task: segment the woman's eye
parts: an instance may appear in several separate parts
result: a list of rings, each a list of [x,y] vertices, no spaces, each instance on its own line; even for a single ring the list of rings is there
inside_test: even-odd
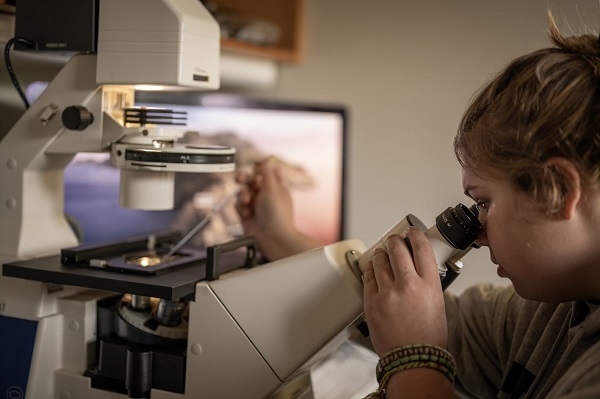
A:
[[[476,204],[477,208],[479,211],[480,212],[487,212],[489,203],[488,201],[477,201]]]

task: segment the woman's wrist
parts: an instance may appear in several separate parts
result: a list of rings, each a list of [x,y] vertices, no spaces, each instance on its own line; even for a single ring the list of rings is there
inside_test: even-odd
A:
[[[440,384],[440,388],[447,384],[451,389],[455,376],[456,368],[453,356],[446,350],[438,346],[423,344],[414,344],[400,347],[389,352],[379,359],[376,369],[377,380],[380,385],[376,392],[368,396],[368,398],[377,399],[388,397],[386,394],[388,385],[393,380],[396,386],[399,379],[406,379],[409,370],[411,375],[422,376],[432,376],[437,380],[444,376],[446,383]],[[423,389],[428,392],[437,392],[437,386],[425,387],[421,387],[417,386],[404,392],[414,392],[415,389],[421,391]],[[397,377],[400,373],[404,377]],[[411,384],[415,381],[409,380]],[[434,391],[429,391],[431,387]],[[448,389],[444,388],[441,392]]]
[[[437,346],[425,344],[415,344],[413,345],[407,345],[394,349],[379,359],[377,366],[376,373],[378,382],[382,383],[386,375],[407,369],[416,368],[429,368],[437,370],[443,373],[452,383],[454,379],[456,366],[452,354],[443,348]]]
[[[418,398],[425,397],[433,399],[452,398],[457,398],[454,392],[453,385],[448,378],[434,369],[424,368],[415,368],[393,374],[389,380],[385,389],[385,399],[392,399],[412,397]]]

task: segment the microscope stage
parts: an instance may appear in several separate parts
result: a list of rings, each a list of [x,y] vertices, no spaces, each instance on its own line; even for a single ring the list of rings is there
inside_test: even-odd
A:
[[[3,276],[20,278],[58,284],[76,286],[137,295],[171,299],[183,298],[194,293],[196,283],[206,278],[206,264],[204,260],[160,274],[153,274],[121,273],[94,268],[66,265],[62,264],[60,255],[40,258],[4,264],[3,269]]]

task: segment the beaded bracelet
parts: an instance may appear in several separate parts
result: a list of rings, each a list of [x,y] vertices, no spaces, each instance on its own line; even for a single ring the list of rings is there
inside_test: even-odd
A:
[[[452,354],[443,348],[431,345],[419,344],[407,345],[391,351],[379,360],[377,365],[376,372],[377,380],[380,385],[377,391],[366,397],[369,399],[384,398],[385,392],[385,387],[392,376],[397,372],[404,370],[423,367],[435,369],[443,373],[453,383],[455,377],[456,367]]]

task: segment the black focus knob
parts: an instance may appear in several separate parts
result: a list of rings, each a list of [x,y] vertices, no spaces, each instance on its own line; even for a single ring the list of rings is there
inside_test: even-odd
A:
[[[83,130],[87,128],[94,120],[93,114],[88,111],[88,109],[83,106],[78,105],[76,106],[70,106],[64,109],[62,116],[62,121],[65,127],[71,130]]]

